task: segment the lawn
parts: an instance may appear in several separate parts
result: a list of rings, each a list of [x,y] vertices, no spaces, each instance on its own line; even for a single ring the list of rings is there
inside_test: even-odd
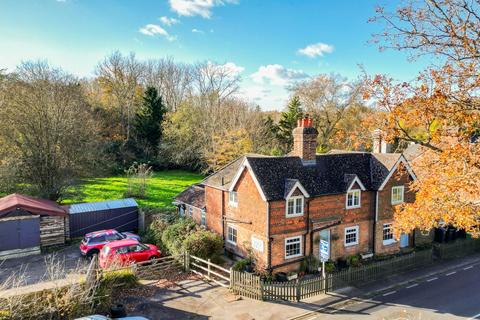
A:
[[[179,170],[172,170],[168,171],[155,172],[153,176],[149,181],[146,197],[143,199],[136,199],[140,206],[164,209],[173,207],[172,205],[173,197],[190,185],[200,181],[204,178],[200,174]],[[127,187],[127,180],[125,176],[112,176],[99,178],[85,179],[81,185],[71,190],[70,194],[61,202],[65,204],[84,202],[93,202],[124,198]]]

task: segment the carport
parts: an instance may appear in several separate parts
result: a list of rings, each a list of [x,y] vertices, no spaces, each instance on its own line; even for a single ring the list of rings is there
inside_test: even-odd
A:
[[[10,258],[32,254],[40,253],[40,248],[55,245],[63,245],[65,242],[65,221],[67,214],[66,210],[53,201],[35,198],[19,194],[12,194],[0,199],[0,259]]]

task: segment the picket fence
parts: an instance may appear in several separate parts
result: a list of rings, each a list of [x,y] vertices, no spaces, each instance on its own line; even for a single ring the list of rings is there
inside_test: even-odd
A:
[[[281,282],[267,281],[256,275],[236,271],[232,271],[231,284],[231,288],[234,293],[250,298],[258,300],[275,300],[298,301],[326,292],[335,290],[352,285],[361,285],[373,281],[380,280],[394,274],[427,265],[433,262],[432,250],[422,250],[424,251],[415,252],[383,261],[374,262],[360,267],[354,267],[334,273],[327,274],[325,278],[320,275],[308,276],[297,280]]]

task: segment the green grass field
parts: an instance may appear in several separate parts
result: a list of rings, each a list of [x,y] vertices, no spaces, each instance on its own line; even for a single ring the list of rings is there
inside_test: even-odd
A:
[[[157,172],[150,178],[146,196],[144,199],[136,199],[140,206],[163,209],[172,208],[172,203],[173,197],[190,185],[200,181],[204,178],[200,174],[179,170],[164,171]],[[111,177],[85,179],[82,184],[71,190],[70,195],[65,198],[61,203],[65,204],[84,202],[93,202],[124,198],[127,187],[127,180],[125,176],[115,176]]]

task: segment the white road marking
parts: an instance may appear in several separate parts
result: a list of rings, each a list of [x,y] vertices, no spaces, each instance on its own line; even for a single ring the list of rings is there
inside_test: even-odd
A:
[[[408,289],[418,286],[418,284],[412,284],[412,285],[405,287]]]
[[[473,268],[473,266],[470,266],[463,268],[463,270],[467,270]]]
[[[451,275],[456,274],[456,271],[452,271],[454,272],[447,273],[446,276],[450,276]]]
[[[393,291],[383,294],[383,296],[386,296],[396,293],[396,291]]]
[[[477,319],[480,317],[480,313],[476,315],[468,319],[468,320],[472,320]]]
[[[435,278],[428,279],[425,281],[430,282],[438,279],[438,277],[433,277]]]

